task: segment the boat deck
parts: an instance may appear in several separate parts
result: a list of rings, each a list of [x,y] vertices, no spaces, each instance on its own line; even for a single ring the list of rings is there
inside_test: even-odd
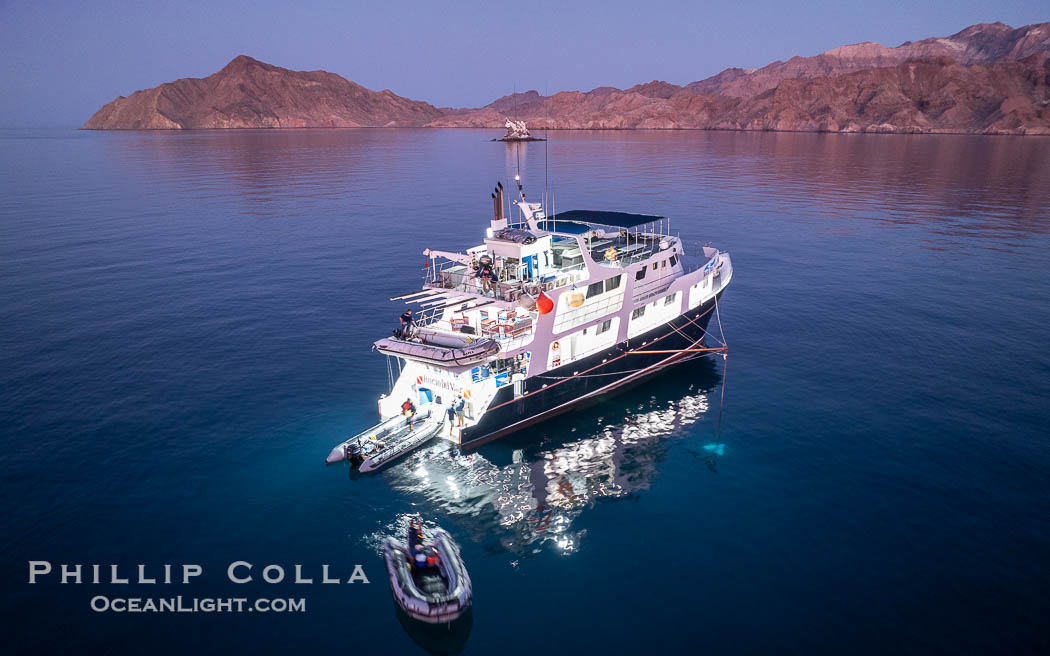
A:
[[[594,261],[604,266],[624,268],[647,259],[660,250],[660,242],[669,238],[658,236],[627,234],[621,234],[617,236],[601,238],[590,242],[590,255]]]

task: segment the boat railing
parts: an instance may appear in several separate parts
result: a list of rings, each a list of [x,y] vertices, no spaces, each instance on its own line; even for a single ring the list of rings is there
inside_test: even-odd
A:
[[[416,327],[432,327],[436,324],[439,324],[443,314],[443,309],[440,305],[435,307],[423,308],[414,316],[414,323]]]
[[[445,261],[438,265],[426,267],[424,271],[424,285],[431,287],[465,290],[465,288],[474,277],[472,269],[466,265],[455,261]]]
[[[558,269],[552,274],[554,279],[545,283],[544,291],[548,291],[570,285],[579,282],[587,276],[586,264],[581,263],[567,267]]]
[[[593,260],[602,266],[614,268],[623,268],[647,259],[658,249],[663,237],[657,236],[641,236],[634,238],[621,238],[610,240],[601,240],[591,245],[591,255]]]
[[[510,302],[518,301],[525,295],[534,298],[541,292],[556,289],[578,282],[586,277],[586,267],[583,263],[553,271],[537,280],[520,280],[508,277],[505,269],[500,271],[499,280],[486,285],[468,266],[455,263],[446,263],[437,267],[427,267],[424,277],[424,287],[449,290],[491,297]]]
[[[632,299],[634,304],[658,295],[667,289],[677,277],[669,273],[662,276],[650,277],[642,282],[636,282]],[[653,270],[649,269],[646,274],[651,274]]]
[[[614,259],[600,259],[595,261],[602,266],[612,268],[625,268],[629,266],[645,260],[649,258],[651,254],[648,250],[640,253],[631,253],[624,256],[618,256]]]

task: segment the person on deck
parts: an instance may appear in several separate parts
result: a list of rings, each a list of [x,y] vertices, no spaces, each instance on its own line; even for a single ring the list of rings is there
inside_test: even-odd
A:
[[[465,424],[465,420],[463,415],[463,411],[465,406],[465,400],[461,392],[459,393],[453,403],[453,408],[458,421],[458,426],[462,428]]]
[[[414,430],[412,419],[416,413],[416,408],[410,399],[406,398],[406,401],[402,404],[401,408],[408,424],[410,431]]]
[[[495,290],[498,283],[498,276],[493,268],[491,264],[482,264],[477,274],[481,281],[482,287],[482,292],[486,293],[491,290],[493,291],[493,297],[497,296]]]
[[[447,409],[447,414],[450,428],[449,437],[453,437],[453,429],[455,425],[455,421],[457,414],[455,407],[455,401]]]
[[[400,317],[400,322],[401,326],[400,331],[400,337],[406,340],[410,338],[415,321],[413,317],[411,308],[408,308]]]

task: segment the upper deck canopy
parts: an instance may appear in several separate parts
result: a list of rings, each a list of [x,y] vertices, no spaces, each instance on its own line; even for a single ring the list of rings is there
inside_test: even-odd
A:
[[[596,226],[603,226],[628,229],[642,225],[661,221],[664,217],[653,215],[638,214],[610,211],[588,210],[573,210],[561,212],[549,217],[540,224],[541,228],[549,232],[556,232],[572,234],[580,234]]]

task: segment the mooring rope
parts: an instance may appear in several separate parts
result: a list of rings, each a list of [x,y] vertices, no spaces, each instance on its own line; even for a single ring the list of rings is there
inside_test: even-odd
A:
[[[724,401],[727,376],[728,356],[728,345],[723,341],[725,348],[723,352],[723,375],[720,392],[719,415],[716,430],[716,435],[717,439],[721,440],[721,432],[724,409]],[[716,293],[715,298],[715,313],[721,335],[724,341],[724,331],[720,319],[720,314],[718,306],[718,297]]]

